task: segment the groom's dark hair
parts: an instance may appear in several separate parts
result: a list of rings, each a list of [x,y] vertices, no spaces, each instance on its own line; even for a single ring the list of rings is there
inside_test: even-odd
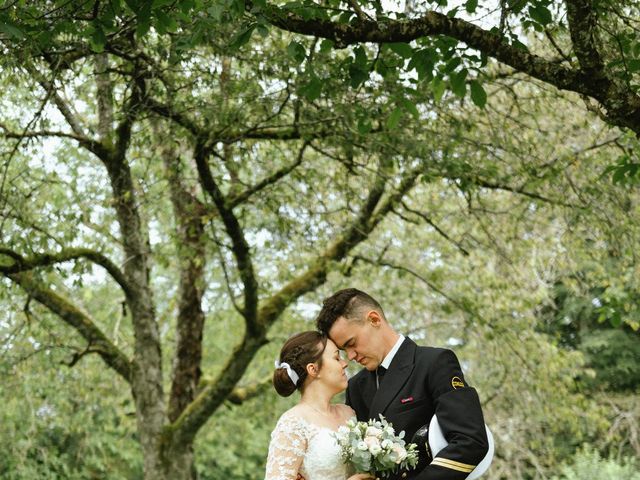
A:
[[[330,329],[338,318],[343,317],[350,321],[360,321],[362,311],[364,308],[377,310],[384,319],[384,313],[379,303],[372,297],[366,293],[355,288],[349,288],[340,290],[324,300],[322,308],[316,320],[316,325],[319,331],[326,335],[328,335]]]

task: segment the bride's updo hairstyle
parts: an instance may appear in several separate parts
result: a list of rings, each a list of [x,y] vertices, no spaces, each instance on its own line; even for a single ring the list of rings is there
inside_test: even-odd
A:
[[[273,384],[278,394],[284,397],[290,396],[297,389],[301,389],[307,376],[306,366],[310,363],[317,363],[320,369],[322,365],[322,356],[326,346],[327,341],[327,337],[316,331],[305,331],[294,335],[289,338],[282,347],[273,377]]]

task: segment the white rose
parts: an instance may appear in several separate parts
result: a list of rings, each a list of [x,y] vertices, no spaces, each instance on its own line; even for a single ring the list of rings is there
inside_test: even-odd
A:
[[[357,445],[357,449],[362,450],[364,451],[368,449],[368,445],[363,441],[359,441]]]
[[[382,431],[379,429],[375,427],[371,426],[369,426],[366,431],[366,436],[380,437],[382,435]]]
[[[382,448],[387,450],[392,448],[394,444],[393,441],[389,440],[390,439],[386,439],[382,441],[381,446]]]
[[[340,426],[338,430],[338,433],[342,435],[348,435],[349,433],[349,428],[345,426]]]

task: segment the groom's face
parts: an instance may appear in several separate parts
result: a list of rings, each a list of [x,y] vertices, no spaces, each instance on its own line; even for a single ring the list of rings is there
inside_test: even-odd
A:
[[[376,318],[372,319],[368,313],[362,321],[350,321],[343,317],[339,317],[332,326],[329,332],[329,336],[338,347],[346,352],[349,360],[354,360],[370,371],[375,370],[380,364],[384,358],[384,348],[381,341],[380,332],[376,322]]]

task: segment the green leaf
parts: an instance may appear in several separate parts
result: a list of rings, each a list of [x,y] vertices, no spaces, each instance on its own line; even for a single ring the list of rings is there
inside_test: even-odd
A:
[[[354,58],[354,62],[358,67],[362,69],[366,69],[368,64],[368,58],[365,50],[360,44],[354,51],[355,56]]]
[[[368,72],[361,69],[358,65],[352,64],[349,68],[350,84],[352,88],[357,88],[358,86],[369,78]]]
[[[299,90],[299,94],[306,98],[308,101],[313,101],[319,98],[321,94],[323,84],[322,80],[315,75],[312,75],[310,81],[304,84]]]
[[[463,99],[466,94],[466,78],[469,72],[465,69],[462,70],[450,76],[449,81],[451,88],[452,92],[459,97]]]
[[[618,313],[617,309],[610,318],[609,316],[609,322],[613,328],[619,328],[622,324],[622,318],[619,311]]]
[[[0,32],[7,34],[11,38],[19,40],[25,37],[24,33],[12,22],[5,18],[0,18]]]
[[[629,72],[632,73],[639,71],[640,71],[640,59],[632,59],[627,61],[627,67]]]
[[[137,17],[136,36],[139,39],[145,36],[148,32],[150,28],[151,24],[151,2],[146,0],[142,5],[138,5],[139,9],[137,13]]]
[[[156,18],[158,27],[165,32],[169,32],[173,33],[177,30],[178,26],[177,22],[171,17],[163,12],[159,10],[154,12]]]
[[[433,74],[433,70],[438,57],[438,55],[435,49],[422,49],[414,53],[408,65],[408,70],[415,69],[418,74],[419,79],[425,78],[430,79]]]
[[[431,86],[433,93],[435,102],[437,103],[441,100],[446,89],[446,84],[443,79],[439,77],[435,77],[431,82]]]
[[[463,60],[459,57],[452,57],[447,63],[444,67],[443,72],[444,73],[450,73],[454,71],[457,67],[461,65],[462,61]]]
[[[482,86],[477,80],[470,81],[470,90],[471,98],[475,105],[483,109],[486,104],[487,96],[486,92]]]
[[[229,49],[236,50],[238,49],[249,41],[255,28],[256,28],[256,24],[251,24],[237,34],[229,45]]]
[[[467,2],[465,4],[465,8],[468,13],[474,13],[477,8],[478,4],[478,0],[467,0]]]
[[[520,13],[527,3],[527,0],[507,0],[507,4],[510,10],[515,14]]]
[[[395,130],[397,127],[402,116],[403,110],[402,108],[398,107],[396,107],[392,112],[387,120],[386,125],[387,129],[390,130]]]
[[[333,49],[334,45],[334,42],[330,40],[326,39],[321,42],[320,47],[320,53],[324,54],[329,52]]]
[[[405,59],[411,58],[413,54],[413,48],[409,44],[400,42],[398,43],[392,43],[388,44],[389,48],[395,53],[401,57]]]
[[[92,32],[89,40],[92,51],[97,52],[95,53],[100,53],[104,51],[104,47],[107,41],[107,39],[102,29],[99,25],[95,25],[92,29]]]
[[[542,25],[546,25],[552,22],[552,15],[549,9],[542,5],[538,5],[534,6],[531,6],[527,9],[531,18]]]
[[[358,121],[357,127],[358,131],[361,135],[365,135],[371,131],[372,129],[372,124],[369,118],[360,118]]]
[[[419,119],[419,112],[415,104],[411,101],[407,99],[403,98],[401,102],[402,107],[413,116],[416,120]]]
[[[245,9],[245,0],[231,0],[230,10],[234,16],[235,18],[240,17],[244,15]]]
[[[305,60],[306,56],[306,50],[304,46],[299,43],[295,41],[291,41],[287,48],[287,54],[297,62],[295,63],[301,64]]]

